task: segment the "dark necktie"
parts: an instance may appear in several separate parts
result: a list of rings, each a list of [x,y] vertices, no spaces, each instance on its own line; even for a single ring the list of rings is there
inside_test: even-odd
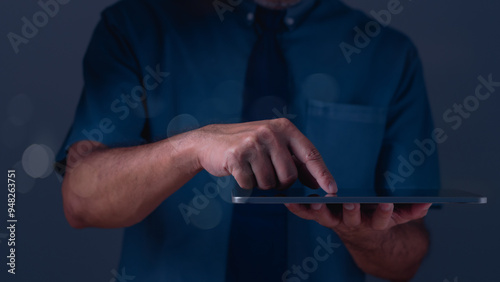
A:
[[[270,10],[258,6],[256,11],[255,20],[255,27],[259,35],[256,43],[253,48],[248,62],[243,100],[242,121],[251,121],[269,119],[276,117],[276,111],[282,112],[289,98],[289,77],[286,62],[279,45],[277,37],[279,33],[283,31],[283,20],[286,10]]]
[[[233,210],[229,246],[227,268],[227,282],[280,281],[283,273],[286,269],[287,244],[286,219],[287,209],[282,205],[265,205],[235,204]],[[289,97],[289,83],[286,63],[277,39],[278,33],[282,31],[285,11],[269,10],[258,6],[255,15],[255,26],[259,36],[252,50],[248,63],[243,101],[242,120],[247,121],[270,119],[276,116],[276,111],[281,112],[286,104]],[[254,188],[253,195],[266,194]]]

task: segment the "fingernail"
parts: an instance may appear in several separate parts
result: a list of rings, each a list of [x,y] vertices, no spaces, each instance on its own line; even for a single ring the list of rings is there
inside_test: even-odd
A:
[[[335,182],[333,181],[331,182],[330,183],[328,187],[329,191],[329,193],[337,193],[337,186]]]
[[[311,209],[316,210],[320,210],[322,206],[322,204],[320,203],[315,203],[311,204]]]
[[[347,210],[354,210],[355,207],[354,204],[350,203],[346,203],[345,205],[344,203],[344,208]]]

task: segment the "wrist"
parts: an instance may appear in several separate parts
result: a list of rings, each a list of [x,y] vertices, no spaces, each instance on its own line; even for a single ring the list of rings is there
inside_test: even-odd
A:
[[[163,140],[163,145],[166,146],[166,151],[169,152],[169,159],[174,160],[178,169],[193,175],[198,173],[203,169],[200,163],[199,158],[199,148],[197,138],[197,134],[194,134],[194,131],[190,131],[172,137],[167,139]]]
[[[217,125],[211,124],[200,128],[190,131],[186,133],[186,138],[190,148],[192,153],[193,161],[197,169],[202,170],[208,169],[207,165],[209,165],[215,161],[217,161],[213,159],[213,150],[218,146],[214,146],[213,133],[217,131]]]

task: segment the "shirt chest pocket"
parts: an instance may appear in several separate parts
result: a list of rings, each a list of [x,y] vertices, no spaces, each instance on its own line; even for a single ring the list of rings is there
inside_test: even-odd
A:
[[[328,167],[337,181],[339,188],[373,188],[375,171],[384,134],[386,119],[386,109],[377,107],[361,105],[332,103],[315,100],[309,100],[307,109],[306,136],[312,141],[323,157]]]

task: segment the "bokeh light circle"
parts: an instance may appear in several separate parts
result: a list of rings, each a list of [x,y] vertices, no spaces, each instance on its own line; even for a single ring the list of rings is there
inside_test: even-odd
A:
[[[195,129],[199,127],[200,126],[198,121],[194,116],[187,114],[180,114],[172,119],[169,124],[167,128],[167,137],[171,137],[181,133]]]
[[[33,144],[24,151],[22,158],[22,165],[24,170],[27,174],[33,178],[44,178],[48,177],[53,170],[53,166],[55,157],[54,153],[48,146],[36,144]]]

